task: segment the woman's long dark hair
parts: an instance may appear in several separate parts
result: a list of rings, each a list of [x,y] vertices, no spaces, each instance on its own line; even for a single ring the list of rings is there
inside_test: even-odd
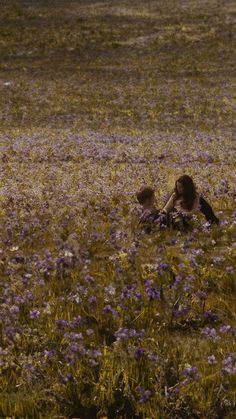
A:
[[[183,199],[183,207],[188,210],[191,210],[193,207],[195,199],[197,194],[195,185],[191,177],[187,175],[183,175],[176,181],[174,190],[176,199],[180,198],[181,196]],[[181,183],[183,186],[184,192],[181,194],[178,193],[177,186],[177,182]]]

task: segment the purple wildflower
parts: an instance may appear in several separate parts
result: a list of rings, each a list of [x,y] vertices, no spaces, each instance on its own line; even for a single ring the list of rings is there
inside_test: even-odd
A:
[[[196,296],[201,300],[206,300],[207,298],[207,293],[205,291],[199,290],[196,292]]]
[[[182,373],[187,376],[190,377],[194,377],[197,372],[197,368],[195,367],[186,367],[183,371]]]
[[[94,333],[93,329],[87,329],[86,332],[87,336],[90,336],[94,334]]]
[[[210,310],[206,311],[203,313],[204,317],[210,321],[215,322],[219,320],[219,319],[218,315]]]
[[[103,312],[107,314],[107,313],[111,313],[113,317],[118,317],[118,313],[117,310],[113,309],[112,308],[110,305],[105,305],[107,306],[104,306]]]
[[[220,337],[217,334],[215,328],[213,328],[205,327],[202,331],[202,333],[206,335],[206,337],[207,337],[213,341],[214,342],[218,341],[219,339],[220,341]]]
[[[78,352],[79,347],[77,343],[72,343],[74,344],[71,344],[69,348],[71,352],[76,353]]]
[[[176,396],[180,394],[180,388],[179,387],[175,387],[173,388],[169,388],[169,392],[171,395],[175,395]]]
[[[52,358],[56,353],[56,351],[54,350],[44,350],[44,356],[48,358]]]
[[[181,281],[182,281],[183,277],[181,274],[177,274],[174,278],[174,281],[172,286],[173,288],[177,288]]]
[[[186,367],[181,373],[187,377],[182,383],[184,385],[189,384],[191,382],[199,382],[200,378],[197,372],[197,368],[195,367]]]
[[[40,315],[40,311],[38,310],[31,310],[30,313],[30,318],[33,319],[37,319]]]
[[[214,355],[210,355],[212,356],[208,356],[208,364],[213,365],[217,363],[216,359]]]
[[[58,321],[56,322],[59,329],[65,328],[68,327],[69,323],[68,321],[62,319],[58,319],[60,320],[56,320]]]
[[[153,393],[149,390],[144,390],[140,387],[138,387],[137,390],[139,392],[140,396],[139,403],[143,404],[147,402],[151,398],[152,394]]]
[[[223,364],[224,366],[221,371],[222,371],[222,374],[231,374],[236,372],[236,353],[231,353],[223,360]]]
[[[137,348],[134,353],[134,355],[135,359],[139,359],[140,358],[144,355],[145,351],[145,349],[140,347],[141,348]]]
[[[160,299],[160,291],[157,290],[154,281],[148,278],[145,284],[145,291],[148,296],[150,300],[156,299]]]
[[[189,313],[190,309],[190,307],[186,305],[180,305],[176,311],[175,309],[173,313],[174,315],[174,316],[178,318],[178,317],[182,317],[187,315]]]
[[[129,329],[125,328],[123,329],[121,328],[113,334],[115,335],[117,341],[119,341],[123,339],[134,338],[142,338],[144,335],[144,331],[142,328],[141,332],[138,332],[134,329]]]
[[[64,384],[66,384],[70,381],[73,381],[74,378],[72,374],[70,374],[70,373],[65,376],[63,374],[59,373],[59,381]]]
[[[18,314],[19,312],[19,307],[16,305],[14,305],[10,307],[10,313],[14,315]]]
[[[92,353],[93,358],[101,357],[102,356],[102,352],[98,349],[94,349]]]
[[[233,266],[227,266],[226,268],[226,272],[230,275],[232,275],[234,273],[234,269]]]
[[[149,352],[148,354],[148,358],[151,362],[155,362],[157,359],[157,355],[154,353]]]
[[[225,257],[223,256],[216,256],[212,258],[213,263],[218,264],[218,265],[223,263],[225,261]]]
[[[78,340],[82,340],[83,339],[83,335],[82,333],[66,332],[65,334],[64,332],[64,337],[68,339]]]
[[[233,334],[234,332],[234,330],[232,326],[230,325],[222,325],[219,330],[221,333],[229,333]]]
[[[85,281],[85,282],[90,283],[88,284],[93,283],[95,282],[95,279],[90,275],[85,275],[85,279],[84,277]]]
[[[88,299],[89,304],[93,307],[96,307],[97,301],[96,296],[90,296]]]
[[[73,327],[74,326],[77,326],[81,324],[82,323],[84,323],[84,319],[79,315],[75,317],[74,318],[71,323]]]
[[[71,365],[75,364],[75,360],[76,361],[74,357],[73,356],[65,355],[65,360],[67,364],[67,365]]]

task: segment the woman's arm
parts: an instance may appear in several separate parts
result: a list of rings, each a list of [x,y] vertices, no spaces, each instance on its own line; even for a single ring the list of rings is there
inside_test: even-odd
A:
[[[174,208],[175,198],[174,200],[175,196],[175,193],[172,193],[170,197],[165,205],[161,211],[168,212],[172,209]]]
[[[206,200],[202,197],[201,196],[199,200],[200,204],[200,210],[205,216],[206,220],[212,223],[219,224],[219,220],[214,213],[212,208]]]

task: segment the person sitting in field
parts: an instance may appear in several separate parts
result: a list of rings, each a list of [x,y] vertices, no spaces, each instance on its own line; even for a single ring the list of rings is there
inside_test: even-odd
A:
[[[200,212],[204,215],[207,221],[211,224],[219,224],[219,220],[214,213],[213,210],[209,204],[197,191],[194,183],[191,177],[187,175],[183,175],[176,181],[174,189],[170,197],[160,213],[162,217],[162,221],[167,227],[171,227],[175,229],[185,231],[189,226],[189,220],[191,220],[192,216],[196,215]]]
[[[136,193],[136,196],[139,203],[142,207],[142,214],[139,220],[139,221],[138,225],[143,226],[144,229],[146,233],[150,233],[154,225],[154,221],[158,219],[160,212],[154,205],[155,201],[155,190],[150,187],[143,187],[140,191]]]

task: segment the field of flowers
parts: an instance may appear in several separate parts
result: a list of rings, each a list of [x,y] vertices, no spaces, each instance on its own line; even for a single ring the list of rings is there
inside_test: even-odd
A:
[[[0,218],[1,222],[0,239],[0,418],[85,418],[169,419],[190,418],[233,419],[236,414],[236,351],[235,342],[236,320],[236,221],[235,60],[235,3],[204,0],[158,1],[40,1],[4,2],[1,10],[0,67]],[[162,207],[176,180],[183,172],[192,175],[198,188],[212,205],[221,222],[219,226],[209,227],[204,218],[194,219],[190,233],[179,233],[162,229],[147,235],[137,228],[138,205],[134,193],[145,184],[156,188],[157,207]]]

